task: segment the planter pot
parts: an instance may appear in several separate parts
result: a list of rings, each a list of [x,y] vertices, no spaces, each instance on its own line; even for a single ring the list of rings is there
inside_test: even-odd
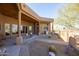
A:
[[[48,55],[50,56],[54,56],[57,55],[53,52],[49,52]]]

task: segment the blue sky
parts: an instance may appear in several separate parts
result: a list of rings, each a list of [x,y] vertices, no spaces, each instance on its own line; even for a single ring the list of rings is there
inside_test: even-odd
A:
[[[58,10],[64,6],[66,4],[62,3],[28,3],[27,5],[36,12],[39,16],[46,17],[55,18],[59,16]]]

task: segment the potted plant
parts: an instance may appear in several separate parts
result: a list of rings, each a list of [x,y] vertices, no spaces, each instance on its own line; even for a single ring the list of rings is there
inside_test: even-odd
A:
[[[48,37],[49,38],[51,38],[50,34]]]
[[[49,46],[48,50],[49,48],[49,56],[55,55],[53,56],[55,56],[57,52],[56,51],[56,47],[52,46]]]

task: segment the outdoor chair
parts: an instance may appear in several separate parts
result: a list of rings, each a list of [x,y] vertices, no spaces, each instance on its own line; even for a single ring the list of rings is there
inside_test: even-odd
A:
[[[6,48],[2,48],[4,49],[0,50],[0,56],[7,56],[8,55],[7,50]]]

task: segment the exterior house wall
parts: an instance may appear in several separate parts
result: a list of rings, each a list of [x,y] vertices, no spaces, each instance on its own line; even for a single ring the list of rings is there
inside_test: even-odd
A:
[[[43,23],[40,23],[40,27],[39,25],[40,29],[40,34],[44,33],[45,29],[44,28],[48,27],[48,25]]]
[[[1,14],[0,15],[0,23],[5,23],[14,24],[18,24],[18,20],[10,17],[5,16]]]
[[[54,32],[53,31],[53,23],[40,23],[40,27],[39,25],[40,30],[40,34],[44,33],[44,31],[48,31],[48,33]],[[47,27],[47,30],[43,29]]]
[[[52,18],[40,17],[40,28],[39,26],[40,30],[40,35],[42,32],[43,34],[45,30],[46,32],[47,33],[52,33],[53,31],[53,22],[54,20]],[[47,30],[44,29],[47,27]]]
[[[2,29],[1,31],[5,32],[5,29],[4,24],[14,24],[18,25],[18,19],[13,18],[11,17],[5,16],[1,14],[0,15],[0,22]],[[32,31],[33,29],[33,25],[34,27],[33,23],[30,23],[22,20],[22,24],[20,25],[25,26],[27,26],[27,30],[29,33],[28,29],[29,31],[29,26],[32,26]]]
[[[50,22],[48,25],[48,29],[49,33],[52,33],[53,31],[53,22]]]
[[[37,19],[35,18],[39,19],[39,17],[30,7],[25,4],[21,4],[22,9],[27,12],[27,15],[33,18],[33,19]],[[29,15],[29,14],[30,14],[31,15]]]
[[[41,19],[40,16],[38,15],[31,9],[29,7],[22,4],[17,4],[18,8],[16,6],[14,7],[14,5],[13,4],[10,6],[10,4],[8,5],[6,4],[5,5],[3,4],[3,5],[2,4],[0,9],[0,13],[2,13],[2,14],[0,14],[0,25],[1,25],[1,30],[0,31],[3,33],[4,33],[4,36],[6,32],[6,35],[11,35],[10,37],[12,37],[13,34],[16,36],[17,34],[19,35],[17,36],[17,42],[19,42],[20,41],[20,43],[22,38],[21,36],[22,35],[22,32],[24,34],[24,33],[27,33],[25,32],[26,31],[29,33],[30,32],[34,33],[34,34],[38,34],[43,31],[44,29],[43,29],[44,27],[49,27],[49,30],[50,30],[50,25],[49,26],[47,25],[49,21],[50,23],[51,19],[50,19],[50,21],[47,20],[46,19],[48,19],[48,18],[45,18],[44,22],[46,22],[45,24],[40,24],[39,22],[41,21],[39,19]],[[20,29],[21,24],[22,26],[25,26],[25,28],[23,27],[23,28],[25,31],[22,31]],[[10,31],[7,31],[5,30],[5,27],[9,27],[9,29],[6,29]],[[13,7],[13,9],[10,10],[10,13],[9,10],[6,9],[9,9],[10,7]],[[13,29],[14,27],[11,26],[14,25],[16,26],[16,30],[15,29]],[[32,26],[32,28],[31,28],[32,30],[29,30],[29,26]],[[9,25],[9,26],[5,26],[5,24]],[[8,8],[5,7],[7,6]],[[9,8],[8,6],[10,6]],[[7,13],[6,11],[8,11]],[[14,12],[12,12],[13,10]],[[16,18],[18,18],[17,20]],[[16,25],[18,25],[17,27]],[[27,30],[25,28],[27,28]],[[18,10],[16,11],[16,10]],[[8,15],[6,16],[6,15]],[[13,16],[11,17],[11,16]],[[16,16],[18,16],[16,17]],[[39,30],[39,29],[41,29]],[[28,20],[27,19],[28,19]],[[13,29],[13,30],[12,30]],[[13,31],[14,30],[14,31]],[[16,34],[16,35],[15,34]]]
[[[0,14],[0,23],[5,23],[14,24],[18,24],[18,19],[16,19],[11,17],[5,16]],[[28,22],[22,20],[21,23],[22,21],[22,25],[30,25],[28,24],[32,25],[32,23],[28,23]]]

